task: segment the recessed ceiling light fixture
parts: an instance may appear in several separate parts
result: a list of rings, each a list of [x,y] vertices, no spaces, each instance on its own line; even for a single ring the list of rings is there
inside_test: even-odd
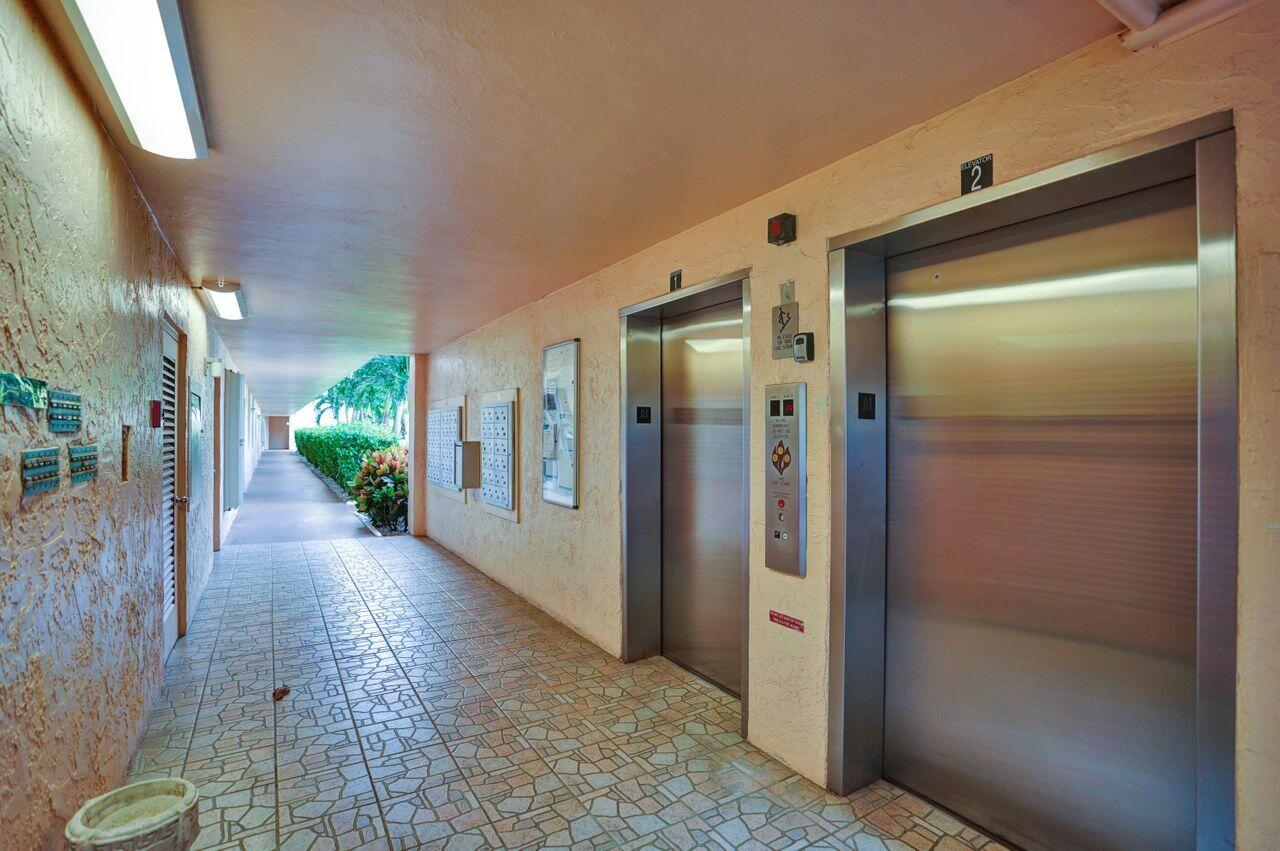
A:
[[[247,312],[241,289],[241,285],[237,282],[228,282],[219,277],[218,281],[206,280],[202,282],[200,291],[209,307],[219,318],[235,321],[243,319]]]
[[[172,158],[194,159],[208,157],[207,143],[191,65],[177,0],[61,0],[64,7],[131,142],[150,152]]]

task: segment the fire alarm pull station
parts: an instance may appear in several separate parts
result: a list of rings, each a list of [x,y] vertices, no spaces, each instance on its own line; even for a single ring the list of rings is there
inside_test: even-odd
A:
[[[765,389],[766,422],[765,427],[765,496],[766,538],[765,545],[766,567],[780,572],[803,577],[806,573],[805,549],[806,527],[806,498],[807,478],[806,467],[805,382],[768,385]]]

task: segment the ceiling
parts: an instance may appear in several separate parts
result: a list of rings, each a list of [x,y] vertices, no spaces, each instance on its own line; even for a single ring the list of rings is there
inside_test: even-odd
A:
[[[576,279],[1120,29],[1095,0],[913,0],[533,0],[186,0],[183,7],[211,150],[206,161],[166,160],[130,146],[56,0],[38,1],[193,281],[220,275],[243,283],[249,318],[216,324],[266,413],[289,414],[372,354],[431,350]]]

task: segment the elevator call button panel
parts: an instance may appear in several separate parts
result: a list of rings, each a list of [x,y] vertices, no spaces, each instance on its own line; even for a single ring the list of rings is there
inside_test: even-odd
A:
[[[805,576],[806,502],[807,477],[806,464],[806,385],[802,382],[768,385],[765,389],[765,515],[766,523],[765,560],[767,568],[798,576]]]

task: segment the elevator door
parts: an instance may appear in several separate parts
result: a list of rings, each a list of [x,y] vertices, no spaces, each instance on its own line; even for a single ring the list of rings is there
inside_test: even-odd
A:
[[[742,316],[740,300],[663,320],[662,337],[662,651],[665,656],[737,695],[741,687],[741,592],[745,514]]]
[[[887,263],[889,439],[885,775],[1018,844],[1031,848],[1188,848],[1194,846],[1195,744],[1197,329],[1196,228],[1193,181],[1184,180],[894,258]]]

